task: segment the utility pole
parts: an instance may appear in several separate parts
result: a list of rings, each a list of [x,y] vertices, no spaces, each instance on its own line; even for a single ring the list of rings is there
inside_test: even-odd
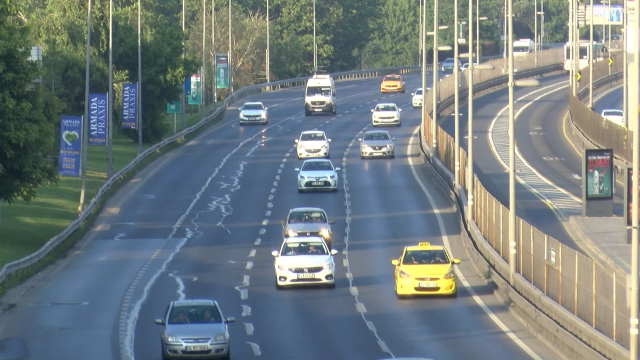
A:
[[[472,45],[473,37],[473,28],[472,24],[473,16],[473,4],[472,0],[469,0],[468,10],[469,24],[469,39],[468,56],[469,62],[467,78],[468,78],[468,130],[467,143],[468,153],[467,188],[468,204],[467,219],[469,223],[473,220],[473,211],[474,193],[474,183],[473,144],[473,80],[474,70]],[[506,6],[505,8],[505,30],[506,28]],[[506,47],[506,35],[504,41]]]
[[[232,7],[231,0],[229,0],[228,26],[229,32],[228,36],[229,36],[228,64],[228,76],[229,80],[228,89],[228,95],[231,95],[233,92],[233,83],[232,79],[233,73],[232,68]]]
[[[513,0],[508,0],[509,28],[509,55],[508,59],[509,75],[508,91],[509,103],[509,190],[509,254],[510,276],[510,285],[514,286],[514,276],[516,269],[516,214],[515,191],[515,138],[514,134],[515,130],[514,107],[514,69],[513,46]]]
[[[267,40],[266,61],[266,80],[268,84],[270,81],[270,33],[269,29],[270,29],[269,7],[269,0],[267,0],[266,3],[266,8],[267,36]]]
[[[437,116],[438,94],[438,30],[439,26],[438,17],[438,0],[434,0],[434,28],[433,32],[434,36],[433,47],[433,52],[434,56],[433,61],[433,84],[432,89],[433,97],[432,120],[431,126],[432,144],[432,151],[435,157],[437,153]],[[424,93],[423,95],[423,102],[424,100]],[[453,65],[457,67],[457,64]]]
[[[425,112],[426,94],[426,76],[427,72],[426,67],[427,56],[425,47],[426,43],[426,21],[423,20],[426,19],[426,5],[425,1],[421,1],[422,7],[422,19],[421,38],[422,54],[421,52],[422,60],[422,89],[421,120],[421,136],[426,139],[425,132],[425,124],[426,116]],[[437,69],[432,71],[434,77],[437,73]]]
[[[107,137],[108,145],[108,162],[107,181],[113,176],[113,153],[112,149],[113,129],[113,62],[113,15],[113,0],[109,0],[109,78],[108,103]]]
[[[454,80],[455,84],[454,97],[454,154],[455,159],[454,180],[454,187],[460,183],[459,175],[460,169],[460,155],[459,151],[460,147],[459,142],[459,89],[460,85],[459,76],[459,69],[457,65],[459,60],[459,53],[457,37],[458,23],[458,0],[454,0],[454,21],[455,27],[454,34],[457,34],[454,38]]]
[[[628,18],[627,1],[623,1],[623,54],[623,115],[625,122],[625,126],[631,128],[628,115],[628,93],[627,89],[628,75],[628,59],[627,55],[628,49],[627,45],[628,33]]]
[[[591,19],[589,28],[590,32],[589,45],[589,60],[588,58],[589,66],[589,77],[590,75],[589,84],[589,107],[593,110],[593,25],[594,19],[593,14],[594,16],[593,7],[593,0],[590,0],[590,13]]]
[[[138,118],[138,155],[141,155],[143,151],[143,129],[142,106],[142,76],[141,53],[141,43],[142,39],[141,22],[141,0],[138,0],[138,90],[137,98],[138,106],[137,110]]]
[[[205,94],[206,86],[205,76],[206,70],[206,0],[203,0],[202,3],[203,8],[202,29],[202,58],[201,77],[200,81],[201,85],[201,93],[202,115],[202,120],[204,120],[206,116],[206,98]]]
[[[183,53],[182,57],[183,61],[183,65],[184,65],[185,55],[185,42],[184,38],[185,26],[185,1],[187,0],[182,0],[182,37]],[[184,82],[182,87],[181,94],[181,112],[182,130],[186,129],[185,128],[185,89]]]
[[[538,12],[537,0],[534,0],[534,54],[534,62],[537,69],[537,60],[538,40],[538,31],[537,26],[538,22],[538,18],[537,14]]]
[[[316,34],[316,2],[317,1],[313,0],[313,73],[316,74],[317,72],[317,53]]]
[[[91,11],[92,1],[88,0],[87,32],[86,60],[85,79],[85,93],[84,116],[82,120],[81,170],[81,192],[80,197],[79,212],[83,212],[84,208],[86,187],[86,177],[88,137],[88,126],[86,122],[88,121],[89,92],[90,68],[90,47],[91,25]]]
[[[211,0],[211,8],[212,6],[211,15],[211,36],[212,44],[211,48],[212,58],[212,92],[213,96],[212,107],[212,112],[215,112],[216,108],[217,92],[216,85],[217,87],[216,78],[216,62],[215,39],[215,0]]]

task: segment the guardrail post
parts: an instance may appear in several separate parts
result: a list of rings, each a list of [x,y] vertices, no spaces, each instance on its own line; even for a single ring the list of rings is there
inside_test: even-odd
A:
[[[522,219],[519,219],[518,235],[519,243],[518,249],[520,257],[519,260],[519,273],[524,277],[523,271],[522,268],[523,259],[522,242],[522,235],[523,237],[522,230]]]
[[[500,246],[500,250],[499,252],[502,257],[503,255],[503,210],[503,206],[500,206],[500,236],[499,240]],[[494,200],[494,209],[493,214],[494,222],[495,224],[495,204],[496,202]],[[494,250],[495,248],[495,240],[494,238],[493,244]]]
[[[561,245],[558,250],[559,255],[558,258],[559,268],[558,283],[559,287],[558,302],[561,306],[562,304],[562,250],[563,246]]]
[[[531,265],[531,283],[534,284],[534,244],[533,227],[531,226],[529,226],[530,230],[530,239],[531,257],[531,261],[530,259]]]
[[[577,315],[578,305],[578,282],[579,284],[578,277],[578,273],[579,275],[578,268],[579,270],[578,262],[579,256],[577,250],[575,253],[575,270],[574,299],[574,315],[578,316]]]
[[[544,287],[543,291],[546,296],[547,294],[547,287],[548,277],[547,279],[548,267],[547,263],[548,261],[548,237],[549,236],[545,235],[544,248],[545,252],[544,259]]]
[[[595,261],[592,261],[592,327],[595,328],[596,326],[596,265]]]
[[[616,273],[614,270],[613,275],[613,335],[612,337],[615,342],[616,340],[616,291],[617,287],[616,278]]]

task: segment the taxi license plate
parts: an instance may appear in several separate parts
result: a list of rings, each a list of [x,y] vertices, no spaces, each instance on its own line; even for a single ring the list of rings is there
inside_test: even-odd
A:
[[[324,182],[312,182],[312,185],[315,186],[320,186],[324,185]]]
[[[315,108],[314,111],[318,111],[318,112],[323,110],[320,108]]]
[[[299,279],[311,279],[315,278],[315,274],[306,273],[304,274],[298,274],[297,277]]]
[[[186,350],[189,351],[204,351],[208,349],[208,346],[206,345],[195,345],[191,346],[186,346]]]
[[[436,282],[419,282],[418,285],[418,287],[423,288],[436,288],[438,287]]]

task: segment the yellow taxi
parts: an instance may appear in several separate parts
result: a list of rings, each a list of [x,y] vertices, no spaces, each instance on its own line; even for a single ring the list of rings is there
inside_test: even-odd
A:
[[[381,83],[380,87],[381,93],[395,92],[399,92],[404,93],[405,91],[405,82],[401,75],[394,74],[392,75],[388,75],[384,77]]]
[[[454,297],[457,295],[456,278],[454,265],[459,264],[460,260],[456,258],[451,258],[446,250],[443,246],[432,245],[428,242],[419,242],[417,246],[406,246],[403,251],[399,259],[394,259],[390,261],[395,267],[395,291],[397,296],[401,297],[409,295],[449,295]]]

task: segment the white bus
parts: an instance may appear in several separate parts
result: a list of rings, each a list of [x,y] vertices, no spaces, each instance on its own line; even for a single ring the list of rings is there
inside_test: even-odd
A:
[[[580,40],[579,49],[579,70],[586,68],[589,64],[589,40]],[[593,53],[593,57],[594,61],[599,61],[603,60],[606,55],[607,48],[601,43],[594,42],[592,47]],[[567,42],[564,46],[564,70],[569,71],[572,69],[573,65],[570,60],[572,55],[570,54],[571,48],[571,43]]]

